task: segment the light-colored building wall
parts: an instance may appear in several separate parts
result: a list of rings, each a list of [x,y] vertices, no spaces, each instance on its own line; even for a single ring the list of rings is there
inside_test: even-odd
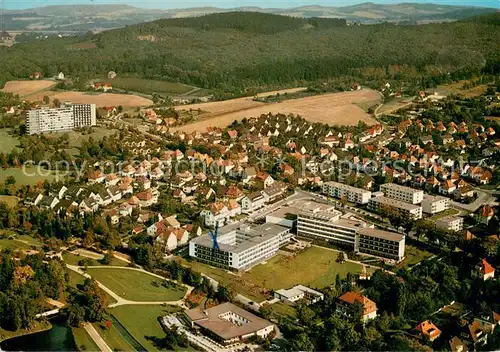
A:
[[[430,214],[435,214],[446,210],[450,208],[450,199],[445,197],[426,195],[424,195],[424,197],[422,201],[422,209],[423,213]]]
[[[464,219],[461,217],[450,216],[452,217],[448,217],[442,218],[436,221],[436,227],[442,229],[452,231],[460,231],[463,229],[463,225]]]
[[[422,207],[418,205],[411,204],[394,199],[383,196],[371,198],[368,204],[368,209],[377,212],[388,210],[392,208],[400,212],[404,215],[414,220],[422,219]]]
[[[344,184],[336,182],[327,182],[322,185],[322,193],[326,194],[332,197],[339,198],[345,197],[349,202],[360,204],[367,204],[371,196],[371,192],[364,189],[354,187]]]
[[[39,109],[30,110],[27,115],[26,120],[26,125],[28,135],[62,131],[68,131],[78,127],[94,126],[97,124],[96,117],[96,108],[95,104],[78,104],[64,103],[58,108],[52,108],[45,106]]]
[[[380,190],[383,192],[386,197],[408,203],[413,204],[419,204],[422,202],[424,195],[423,191],[399,185],[392,183],[388,183],[380,186]]]

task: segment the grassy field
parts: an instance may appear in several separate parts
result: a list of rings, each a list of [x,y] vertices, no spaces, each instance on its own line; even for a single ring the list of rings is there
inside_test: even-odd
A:
[[[405,247],[405,251],[406,259],[400,264],[404,267],[409,267],[414,265],[420,262],[433,256],[433,254],[427,251],[419,249],[419,248],[412,246],[406,245]]]
[[[141,272],[132,270],[113,268],[89,268],[87,271],[91,276],[113,291],[118,295],[126,299],[138,301],[174,301],[182,299],[187,290],[183,287],[170,283],[166,287],[167,281],[159,279],[151,275]]]
[[[267,299],[269,290],[274,290],[284,288],[288,288],[298,284],[308,285],[313,288],[322,288],[334,283],[337,273],[342,277],[346,276],[348,272],[355,273],[361,273],[361,265],[352,263],[348,263],[341,264],[336,262],[338,252],[323,248],[316,247],[312,247],[294,257],[279,255],[272,258],[265,263],[256,266],[242,275],[233,274],[221,269],[215,268],[196,262],[184,262],[185,265],[191,266],[193,270],[203,273],[226,285],[231,285],[240,293],[258,302]]]
[[[78,265],[81,260],[85,259],[90,262],[88,266],[102,266],[101,262],[98,260],[94,259],[81,255],[74,254],[69,252],[65,252],[64,254],[63,252],[63,258],[65,262],[66,263],[72,265]],[[126,262],[116,258],[113,258],[110,264],[108,265],[113,266],[127,266]]]
[[[273,316],[277,318],[277,317],[294,318],[296,317],[296,312],[295,308],[291,306],[281,302],[277,302],[279,303],[272,304],[270,307],[270,311],[271,310]]]
[[[0,152],[7,153],[9,153],[13,150],[11,149],[15,149],[19,150],[18,146],[19,144],[19,139],[16,137],[10,134],[10,130],[8,129],[0,129]]]
[[[124,77],[122,78],[118,77],[111,80],[104,80],[101,82],[111,82],[112,86],[116,88],[132,91],[148,94],[158,93],[159,94],[179,95],[184,94],[194,89],[194,87],[180,83],[156,80],[152,80],[136,78],[128,78]]]
[[[125,328],[146,350],[151,351],[159,350],[155,345],[154,340],[164,338],[165,334],[158,320],[158,318],[179,310],[177,307],[154,305],[143,305],[139,306],[121,306],[110,309],[109,311]]]
[[[63,173],[56,174],[55,172],[49,172],[48,170],[42,169],[40,174],[36,167],[27,167],[26,172],[21,168],[12,168],[2,169],[0,173],[0,182],[4,182],[9,176],[13,176],[16,181],[16,185],[34,185],[39,182],[47,181],[51,182],[58,178],[61,180],[65,177]]]
[[[15,250],[19,249],[21,250],[26,249],[30,249],[30,247],[28,244],[12,239],[0,239],[0,250],[6,249]]]
[[[18,203],[20,199],[18,197],[12,196],[0,195],[0,202],[3,202],[7,204],[7,206],[11,207],[11,208],[15,207]]]
[[[84,328],[72,328],[72,331],[75,342],[75,344],[79,351],[97,351],[98,347],[93,341]]]
[[[135,349],[127,342],[125,338],[115,325],[114,323],[111,328],[107,329],[104,323],[94,323],[93,325],[99,334],[113,351],[135,351]]]
[[[455,215],[459,213],[459,211],[455,209],[448,209],[446,210],[441,212],[433,215],[427,220],[435,221],[444,217],[451,216]]]

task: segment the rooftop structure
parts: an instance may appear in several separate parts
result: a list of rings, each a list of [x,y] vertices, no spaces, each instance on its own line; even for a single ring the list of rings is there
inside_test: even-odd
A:
[[[199,308],[192,309],[185,312],[193,327],[197,327],[214,337],[224,344],[230,344],[247,339],[252,336],[256,335],[262,338],[267,337],[274,329],[274,325],[270,322],[264,319],[260,318],[249,312],[231,303],[224,303],[217,306],[203,310]]]
[[[220,229],[217,239],[219,249],[214,249],[213,239],[207,235],[201,236],[192,240],[189,245],[189,255],[198,260],[214,266],[237,270],[248,268],[259,263],[276,254],[280,247],[289,242],[293,235],[288,228],[274,224],[267,223],[253,228],[244,224],[238,228],[230,227]]]
[[[323,300],[324,296],[322,293],[302,285],[298,285],[288,289],[281,289],[274,292],[274,297],[283,301],[289,304],[294,304],[298,301],[303,299],[307,301],[308,304],[316,303],[318,301]]]

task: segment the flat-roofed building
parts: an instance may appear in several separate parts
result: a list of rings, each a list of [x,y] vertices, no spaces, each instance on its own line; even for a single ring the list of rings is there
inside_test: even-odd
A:
[[[368,209],[377,212],[387,212],[392,210],[401,213],[402,216],[408,216],[410,219],[417,220],[422,218],[422,208],[420,205],[416,205],[383,196],[379,196],[371,199],[368,204]]]
[[[447,216],[449,217],[445,217],[438,219],[435,223],[437,228],[438,228],[451,231],[461,231],[463,228],[464,218],[456,216]]]
[[[425,194],[421,204],[423,213],[430,214],[435,214],[446,210],[450,208],[450,199],[445,197],[440,196],[436,196]]]
[[[242,225],[238,228],[230,226],[220,229],[217,239],[219,249],[214,248],[213,239],[208,235],[204,235],[191,240],[189,244],[189,255],[198,261],[226,269],[241,270],[249,268],[273,256],[278,252],[279,248],[289,242],[293,235],[289,228],[273,224],[267,223],[255,227],[251,227],[247,225]]]
[[[330,181],[332,182],[327,182],[322,185],[322,193],[326,194],[332,197],[339,198],[345,198],[347,201],[358,204],[367,204],[371,196],[371,192],[364,189],[360,188],[353,187],[348,185],[336,182]]]
[[[56,108],[51,108],[48,106],[43,106],[39,109],[34,109],[29,111],[26,118],[26,128],[29,135],[53,132],[62,131],[69,131],[75,128],[90,126],[94,126],[97,124],[96,119],[96,104],[74,104],[67,102]]]
[[[386,197],[400,201],[413,204],[419,204],[423,201],[424,191],[416,189],[396,184],[392,183],[387,183],[380,186],[380,190],[383,192]]]
[[[324,295],[322,293],[305,286],[301,285],[297,285],[289,289],[281,289],[274,292],[274,297],[288,304],[293,305],[298,301],[305,300],[308,304],[312,304],[324,299]]]
[[[358,229],[358,237],[356,249],[357,252],[365,254],[392,259],[398,262],[404,259],[405,247],[405,236],[398,233],[392,232],[371,228]]]
[[[213,307],[203,310],[198,307],[184,312],[187,318],[193,328],[198,328],[203,333],[224,345],[228,345],[247,340],[254,335],[264,339],[275,329],[274,325],[270,322],[255,315],[231,303],[224,303]]]

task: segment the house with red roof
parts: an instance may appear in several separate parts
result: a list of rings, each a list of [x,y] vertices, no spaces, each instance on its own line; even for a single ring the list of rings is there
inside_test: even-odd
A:
[[[476,276],[483,279],[485,281],[494,278],[495,272],[495,268],[484,259],[483,259],[477,264],[476,269]]]
[[[428,320],[426,320],[415,327],[416,332],[420,335],[420,337],[428,340],[432,342],[432,341],[436,340],[440,336],[442,332],[441,331],[432,321]]]
[[[375,302],[357,292],[349,291],[339,297],[337,301],[336,310],[342,314],[347,315],[351,315],[355,303],[361,304],[363,309],[362,311],[361,320],[366,323],[368,320],[376,318],[377,314],[377,307]]]

